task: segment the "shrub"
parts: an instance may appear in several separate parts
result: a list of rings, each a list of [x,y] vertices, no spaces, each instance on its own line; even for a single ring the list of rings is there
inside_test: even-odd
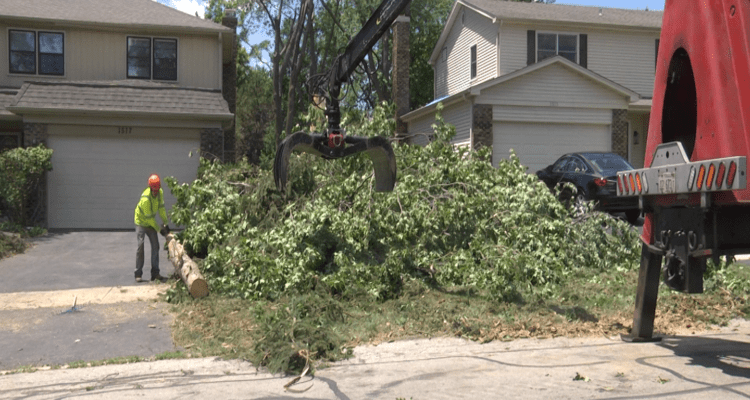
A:
[[[31,195],[38,187],[45,172],[52,169],[51,160],[52,150],[40,145],[36,147],[13,149],[0,153],[0,208],[4,209],[12,223],[27,226],[29,221],[30,214],[27,209]]]

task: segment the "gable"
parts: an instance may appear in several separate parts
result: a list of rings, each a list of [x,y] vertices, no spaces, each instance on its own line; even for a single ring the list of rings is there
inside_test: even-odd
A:
[[[510,79],[495,79],[496,84],[489,82],[479,89],[479,95],[474,103],[481,104],[490,104],[516,106],[543,106],[589,108],[627,109],[630,102],[629,96],[621,90],[609,86],[567,66],[559,59],[542,66],[518,75]]]

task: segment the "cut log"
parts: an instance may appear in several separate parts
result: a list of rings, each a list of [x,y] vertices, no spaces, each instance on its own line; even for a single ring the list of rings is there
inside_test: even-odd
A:
[[[185,253],[184,248],[175,238],[173,234],[170,233],[166,235],[167,246],[169,254],[169,258],[175,268],[176,274],[178,274],[187,287],[190,294],[195,298],[199,298],[207,296],[209,292],[207,284],[196,263]]]

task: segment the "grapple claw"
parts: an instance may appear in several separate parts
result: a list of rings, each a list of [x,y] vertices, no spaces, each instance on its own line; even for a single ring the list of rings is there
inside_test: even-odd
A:
[[[367,137],[345,136],[345,146],[331,148],[328,144],[328,136],[319,134],[309,134],[302,132],[298,132],[289,136],[282,141],[277,151],[274,162],[274,177],[277,188],[283,191],[286,185],[288,173],[289,157],[293,151],[301,151],[328,159],[336,159],[346,157],[364,152],[372,159],[375,175],[375,191],[380,192],[392,191],[395,185],[397,171],[394,151],[389,141],[383,137]]]

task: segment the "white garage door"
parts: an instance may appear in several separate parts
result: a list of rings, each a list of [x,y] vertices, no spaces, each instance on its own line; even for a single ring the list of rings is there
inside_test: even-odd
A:
[[[52,163],[53,169],[48,175],[48,224],[53,228],[134,229],[134,210],[142,192],[146,188],[149,175],[156,172],[162,178],[173,175],[180,183],[191,182],[196,178],[199,159],[196,152],[200,144],[199,139],[164,139],[142,138],[50,136],[48,140],[49,147],[53,149]],[[175,201],[167,186],[163,182],[167,212]],[[188,157],[191,150],[194,156]]]
[[[611,151],[611,137],[609,125],[555,124],[497,122],[493,122],[493,162],[496,166],[500,159],[507,159],[510,155],[510,149],[514,150],[518,156],[522,165],[528,167],[527,172],[533,173],[551,164],[565,153],[583,151]]]

